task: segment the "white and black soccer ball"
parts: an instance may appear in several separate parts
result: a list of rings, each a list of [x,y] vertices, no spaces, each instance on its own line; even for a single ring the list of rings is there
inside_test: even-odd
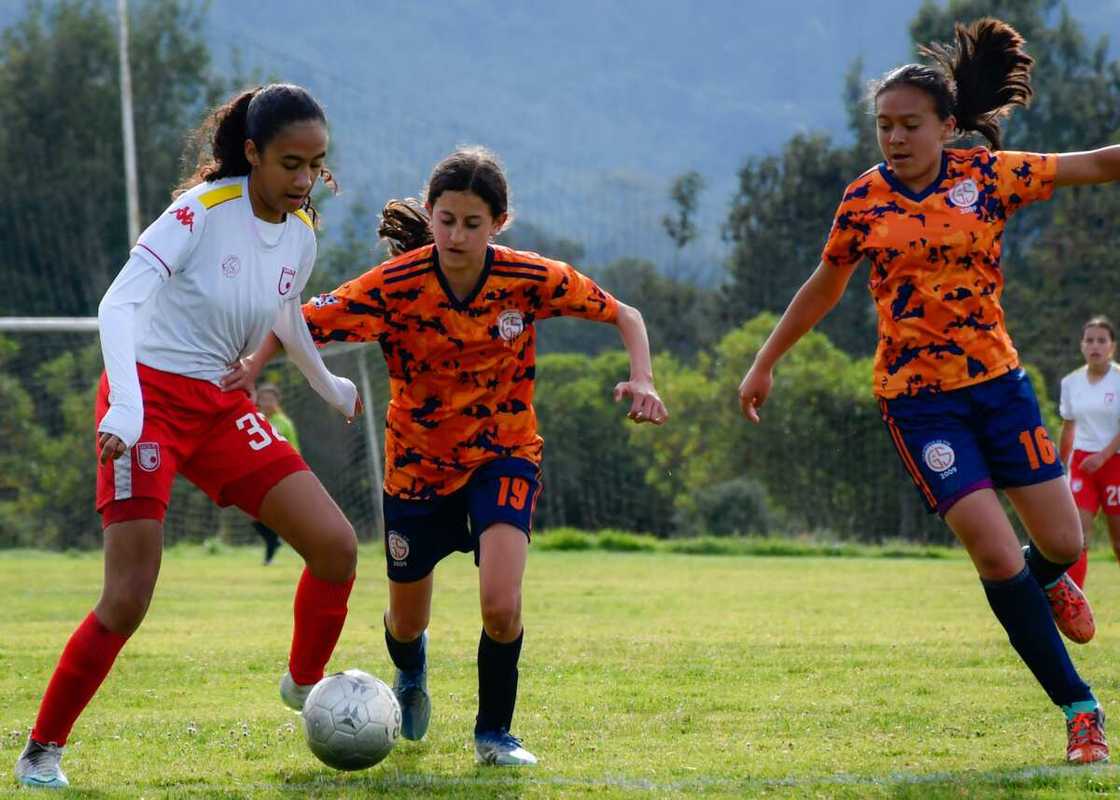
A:
[[[311,751],[325,764],[338,770],[356,770],[368,768],[382,761],[392,749],[401,731],[401,710],[392,689],[380,680],[360,670],[352,669],[325,677],[315,685],[306,700],[301,715],[305,737]]]

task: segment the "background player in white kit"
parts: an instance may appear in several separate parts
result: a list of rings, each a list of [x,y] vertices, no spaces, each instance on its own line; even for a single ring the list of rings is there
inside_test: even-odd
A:
[[[96,503],[104,525],[105,582],[100,600],[67,642],[42,701],[29,741],[16,764],[16,777],[28,786],[57,787],[68,785],[60,766],[62,748],[75,722],[110,670],[117,654],[145,616],[160,568],[163,522],[175,473],[186,476],[220,505],[236,505],[277,532],[307,561],[295,597],[295,622],[288,670],[281,680],[281,696],[288,705],[299,709],[310,687],[321,678],[341,630],[354,577],[357,543],[352,527],[295,450],[278,437],[244,392],[223,392],[218,381],[241,356],[253,352],[271,329],[318,393],[349,418],[359,403],[354,385],[327,372],[301,317],[300,297],[317,255],[310,192],[320,178],[330,179],[323,167],[328,139],[324,112],[311,95],[298,86],[275,84],[241,94],[212,112],[197,134],[212,139],[193,176],[185,181],[172,204],[142,235],[98,308],[104,367],[96,410],[99,456]]]
[[[1060,414],[1063,420],[1060,438],[1060,457],[1069,467],[1070,483],[1081,520],[1085,546],[1078,562],[1067,572],[1080,587],[1084,585],[1087,568],[1087,551],[1096,515],[1103,508],[1114,552],[1120,560],[1120,456],[1116,455],[1120,447],[1120,366],[1113,361],[1116,346],[1114,326],[1106,317],[1096,316],[1084,324],[1080,346],[1086,365],[1066,375],[1061,381]]]

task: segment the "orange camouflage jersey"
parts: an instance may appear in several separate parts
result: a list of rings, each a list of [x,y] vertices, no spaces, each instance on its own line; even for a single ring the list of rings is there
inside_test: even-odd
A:
[[[870,261],[869,288],[877,308],[879,340],[875,360],[874,393],[885,398],[955,389],[989,380],[1016,368],[1020,359],[1006,330],[1000,301],[1003,285],[1001,242],[1007,219],[1022,207],[1052,195],[1057,165],[1057,156],[977,148],[944,150],[940,176],[924,191],[916,194],[899,182],[885,164],[870,169],[847,187],[822,255],[823,264],[849,267],[865,257]]]
[[[319,344],[335,341],[378,341],[390,374],[390,400],[386,417],[386,493],[406,499],[424,499],[453,492],[465,484],[474,469],[495,458],[518,457],[540,463],[542,447],[532,403],[535,373],[535,321],[565,314],[614,323],[619,303],[592,280],[566,264],[501,246],[490,246],[477,288],[461,301],[454,298],[443,273],[433,244],[384,262],[332,292],[314,298],[302,308],[313,338]]]

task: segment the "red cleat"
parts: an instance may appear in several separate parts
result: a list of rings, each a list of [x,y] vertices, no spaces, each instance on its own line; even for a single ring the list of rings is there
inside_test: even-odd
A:
[[[1105,722],[1103,709],[1098,706],[1094,711],[1078,713],[1067,723],[1068,738],[1067,755],[1067,762],[1084,764],[1103,763],[1109,761],[1109,750],[1105,735]]]
[[[1053,615],[1058,628],[1067,638],[1076,643],[1081,644],[1089,642],[1095,634],[1095,624],[1092,610],[1086,596],[1067,574],[1063,574],[1057,582],[1045,591],[1050,603]]]

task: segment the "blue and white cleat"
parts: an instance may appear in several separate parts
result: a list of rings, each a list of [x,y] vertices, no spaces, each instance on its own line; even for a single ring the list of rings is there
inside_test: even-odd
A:
[[[401,734],[404,738],[415,741],[423,738],[429,726],[431,714],[431,704],[426,685],[427,671],[427,663],[426,652],[428,635],[426,631],[421,634],[421,650],[423,665],[420,669],[406,671],[397,669],[393,686],[393,690],[401,709]]]
[[[28,742],[15,765],[15,775],[18,781],[25,786],[35,788],[63,789],[69,786],[69,781],[61,770],[60,763],[64,748],[53,743],[41,744],[29,738]]]
[[[504,766],[532,766],[537,764],[537,758],[531,753],[522,747],[521,741],[502,728],[498,730],[475,734],[476,761],[481,765]]]
[[[280,696],[284,704],[297,713],[301,712],[308,696],[315,684],[303,685],[297,684],[292,677],[290,672],[285,672],[281,679],[279,687]]]

